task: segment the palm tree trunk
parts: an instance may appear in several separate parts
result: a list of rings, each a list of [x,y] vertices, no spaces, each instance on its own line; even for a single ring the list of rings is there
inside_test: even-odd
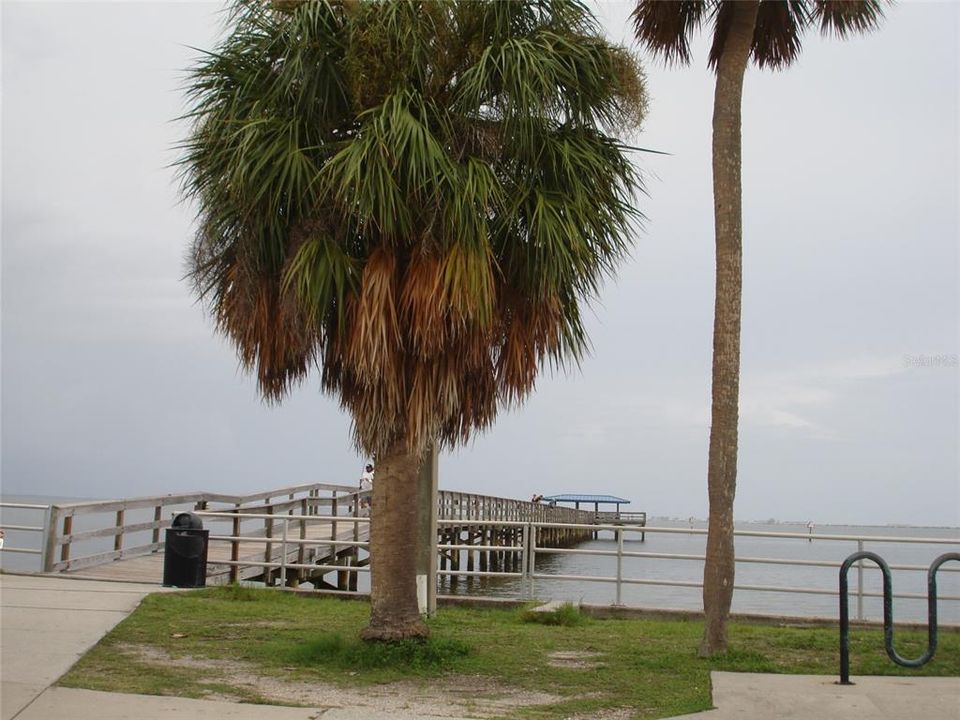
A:
[[[733,593],[734,577],[733,506],[736,487],[738,436],[742,271],[741,104],[743,83],[758,10],[758,2],[734,2],[732,22],[717,67],[713,122],[713,164],[716,258],[716,287],[713,358],[711,426],[708,469],[709,521],[703,589],[705,628],[699,651],[700,656],[706,657],[727,651],[727,624]]]
[[[403,441],[399,441],[377,458],[376,478],[374,484],[371,512],[370,561],[371,573],[371,615],[369,624],[362,632],[362,639],[384,641],[426,637],[430,632],[419,614],[416,584],[416,569],[419,526],[418,517],[418,486],[420,463],[418,455],[407,450]]]

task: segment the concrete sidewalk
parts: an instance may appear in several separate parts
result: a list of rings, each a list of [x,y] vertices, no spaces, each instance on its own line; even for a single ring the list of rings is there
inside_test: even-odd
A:
[[[158,590],[157,586],[97,582],[36,576],[1,574],[0,579],[0,720],[10,720],[16,717],[64,673],[108,631],[135,609],[145,595]]]
[[[711,676],[715,710],[682,716],[683,720],[906,720],[911,717],[926,720],[960,720],[960,678],[921,678],[878,676],[853,677],[854,686],[839,686],[835,676],[783,675],[713,672]]]
[[[157,586],[38,576],[0,574],[0,720],[51,720],[56,717],[77,720],[365,720],[417,720],[428,716],[421,713],[414,715],[400,708],[376,712],[369,707],[320,706],[305,708],[253,705],[170,697],[131,695],[52,687],[57,680],[112,627],[134,610],[145,595],[160,590]],[[855,677],[853,686],[838,687],[833,676],[812,676],[712,673],[714,710],[683,716],[681,720],[890,720],[917,717],[926,720],[960,720],[960,678]],[[451,720],[476,720],[469,718],[450,718],[448,708],[438,708],[435,716]],[[481,707],[475,717],[488,717]]]

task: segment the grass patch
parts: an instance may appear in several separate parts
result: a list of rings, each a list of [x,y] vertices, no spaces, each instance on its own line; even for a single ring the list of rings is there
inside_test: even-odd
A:
[[[288,659],[293,664],[304,667],[324,666],[347,671],[366,671],[374,669],[395,668],[419,672],[441,672],[457,660],[469,654],[470,648],[464,643],[455,639],[435,638],[424,640],[410,640],[392,643],[366,643],[356,638],[346,640],[339,634],[328,634],[312,639],[308,639],[291,647]]]
[[[230,667],[279,685],[300,683],[322,696],[324,687],[356,688],[405,680],[408,687],[444,688],[466,679],[490,690],[455,699],[467,703],[506,692],[532,691],[554,699],[511,709],[505,717],[535,719],[597,716],[607,709],[632,708],[635,718],[662,718],[711,708],[710,670],[836,675],[838,668],[838,634],[835,627],[784,627],[732,623],[730,654],[710,661],[696,658],[703,623],[694,620],[584,619],[567,625],[571,612],[560,609],[551,624],[527,621],[525,612],[495,608],[446,607],[429,622],[433,636],[427,641],[393,645],[361,643],[359,633],[370,618],[367,603],[248,588],[218,588],[190,592],[157,594],[147,597],[138,610],[116,627],[61,680],[61,685],[102,690],[197,697],[229,695],[246,702],[299,702],[235,680]],[[936,659],[921,670],[900,669],[884,655],[882,629],[851,630],[851,667],[853,674],[960,676],[960,633],[942,630]],[[925,631],[898,631],[895,642],[903,654],[925,646]],[[557,655],[590,658],[579,667],[553,662]]]

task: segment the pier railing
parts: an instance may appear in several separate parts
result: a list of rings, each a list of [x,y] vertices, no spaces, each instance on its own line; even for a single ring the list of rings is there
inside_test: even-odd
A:
[[[280,586],[295,585],[307,580],[319,589],[331,589],[348,592],[357,590],[357,573],[369,573],[368,560],[360,558],[359,551],[369,549],[368,532],[369,518],[361,516],[356,498],[361,494],[353,492],[346,497],[327,505],[329,512],[320,514],[283,514],[225,511],[198,511],[198,515],[208,522],[227,521],[231,527],[226,534],[209,534],[210,549],[225,543],[230,549],[229,559],[219,558],[208,562],[208,572],[211,565],[226,566],[229,570],[226,580],[233,582],[252,578],[269,586],[279,582]],[[262,552],[242,557],[242,549],[250,544],[262,547]],[[263,523],[263,529],[244,533],[243,522]],[[337,572],[337,585],[327,584],[323,577],[330,572]],[[346,537],[339,531],[346,528]]]
[[[572,524],[584,524],[595,523],[599,515],[593,511],[535,502],[469,493],[441,490],[438,494],[438,520],[474,520],[516,522],[536,522]]]
[[[197,513],[208,522],[233,524],[225,533],[212,532],[209,538],[211,548],[230,544],[230,560],[218,559],[215,564],[230,566],[230,581],[254,578],[270,584],[289,584],[306,580],[321,588],[348,592],[358,590],[358,573],[369,573],[367,518],[361,512],[358,500],[369,493],[352,491],[317,503],[323,509],[317,517],[304,518],[302,512],[295,515],[263,514],[263,508],[249,507],[242,510],[201,511]],[[596,523],[596,512],[520,500],[453,491],[439,491],[437,508],[440,530],[441,568],[455,555],[460,535],[465,534],[471,543],[481,536],[480,528],[510,528],[513,524],[540,521],[562,528]],[[541,544],[556,544],[593,537],[592,530],[557,531],[544,529],[540,540]],[[510,533],[501,530],[497,537],[501,551],[508,554],[514,541]],[[263,547],[262,554],[241,553],[241,549],[253,545]],[[338,530],[338,524],[352,528],[351,537],[344,538]],[[336,585],[325,581],[324,574],[337,572]],[[248,529],[250,522],[264,524],[252,534]],[[473,569],[472,561],[468,561],[467,570]],[[451,567],[459,567],[459,563],[452,560]],[[307,532],[311,525],[317,532]],[[487,569],[485,561],[480,567]]]
[[[45,504],[2,502],[0,506],[0,510],[4,511],[11,510],[17,511],[23,516],[29,516],[26,520],[15,523],[0,523],[0,529],[5,533],[9,531],[16,534],[21,533],[42,535],[45,531],[44,521],[46,517],[50,506]],[[4,553],[34,555],[41,555],[42,551],[38,546],[42,543],[32,543],[30,547],[22,547],[14,544],[5,538],[5,542],[0,543],[0,548]],[[23,522],[33,522],[42,524],[23,524]]]
[[[250,576],[250,568],[262,570],[267,576],[280,567],[275,552],[284,528],[299,536],[287,540],[301,548],[321,541],[348,544],[336,538],[337,524],[332,523],[332,538],[308,539],[303,536],[310,517],[360,517],[359,499],[366,494],[351,486],[314,483],[243,495],[197,492],[102,501],[92,501],[38,505],[4,504],[5,508],[35,511],[38,524],[6,526],[8,530],[38,533],[43,539],[23,548],[7,543],[4,552],[21,552],[40,556],[40,569],[45,572],[73,571],[158,552],[164,546],[164,530],[169,527],[172,516],[183,511],[200,511],[215,526],[210,542],[230,542],[229,558],[217,562],[230,565],[229,579],[236,580]],[[471,493],[440,491],[438,498],[438,517],[470,521],[483,518],[510,521],[593,522],[593,513],[529,502]],[[262,563],[250,557],[241,558],[241,548],[257,542],[263,546]],[[365,547],[365,539],[354,531],[353,552]],[[303,518],[296,527],[291,527],[290,517]],[[226,531],[216,531],[223,522],[229,524]],[[361,520],[353,526],[358,529],[366,520]]]
[[[453,549],[468,554],[466,571],[460,569],[460,562],[455,568],[439,570],[438,575],[449,578],[470,577],[511,578],[520,581],[511,585],[518,599],[534,599],[538,581],[567,581],[579,583],[598,583],[612,586],[611,605],[623,606],[623,591],[627,586],[640,585],[702,589],[702,582],[693,580],[676,580],[648,577],[627,577],[623,561],[632,558],[678,562],[704,562],[704,554],[642,552],[627,550],[624,543],[628,536],[645,533],[706,536],[706,529],[672,528],[589,523],[583,524],[536,522],[530,523],[514,522],[516,543],[512,546],[467,544],[438,547],[441,551]],[[736,537],[788,539],[806,542],[835,541],[856,543],[861,552],[865,543],[920,544],[960,547],[960,538],[869,536],[805,533],[794,533],[735,530]],[[610,575],[562,574],[537,571],[537,559],[548,555],[603,557],[615,559],[614,573]],[[612,533],[617,543],[616,549],[604,549],[573,547],[543,547],[536,539],[550,528]],[[736,556],[736,565],[761,564],[800,567],[840,568],[843,560],[812,560],[770,557]],[[837,596],[837,590],[825,588],[780,585],[736,584],[734,589],[740,592],[781,593]],[[857,620],[864,620],[864,598],[882,598],[884,593],[865,590],[863,563],[858,563],[857,587],[851,591],[857,599]],[[506,553],[514,560],[491,570],[484,570],[481,562],[474,564],[470,559],[471,553]],[[891,570],[927,572],[927,565],[890,564]],[[927,596],[920,593],[903,592],[890,596],[895,598],[924,600]],[[960,595],[939,595],[941,601],[960,602]],[[944,567],[943,572],[960,572],[960,568]]]
[[[111,501],[94,501],[50,505],[46,507],[41,554],[43,572],[54,572],[74,570],[152,553],[164,548],[162,529],[169,528],[172,514],[189,510],[226,510],[237,515],[261,513],[268,515],[308,515],[327,514],[338,504],[338,496],[356,497],[356,487],[314,483],[287,487],[246,495],[231,495],[203,492],[145,497]]]

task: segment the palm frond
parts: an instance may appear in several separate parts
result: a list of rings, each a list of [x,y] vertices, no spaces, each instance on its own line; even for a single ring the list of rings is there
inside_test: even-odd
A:
[[[810,12],[804,0],[763,0],[759,5],[751,51],[751,57],[759,68],[769,67],[777,69],[787,66],[797,59],[800,53],[802,33],[811,22]]]
[[[824,35],[835,34],[840,38],[844,38],[853,33],[865,33],[877,29],[884,16],[883,7],[886,3],[881,0],[813,0],[812,18],[819,23],[821,31]]]
[[[688,64],[691,58],[690,47],[690,39],[702,24],[706,10],[706,4],[701,0],[678,0],[674,2],[664,2],[660,0],[638,0],[631,15],[637,39],[655,55],[663,58],[667,64]]]
[[[760,0],[751,50],[751,57],[758,67],[783,68],[793,63],[800,54],[803,32],[816,23],[824,34],[833,33],[842,38],[854,32],[861,33],[876,29],[883,17],[884,0]],[[683,16],[682,3],[639,0],[632,15],[638,40],[657,55],[661,55],[669,62],[677,61],[685,63],[689,61],[689,39],[703,20],[710,19],[713,26],[711,46],[708,57],[708,66],[715,69],[723,52],[737,0],[698,0],[690,3],[696,22],[692,22]]]

